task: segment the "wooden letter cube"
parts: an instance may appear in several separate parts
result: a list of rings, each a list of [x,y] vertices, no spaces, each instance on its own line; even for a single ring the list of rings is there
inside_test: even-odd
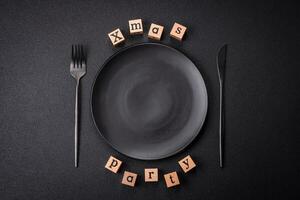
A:
[[[148,35],[149,38],[157,40],[160,40],[163,32],[164,27],[156,24],[152,23],[149,30]]]
[[[138,34],[143,34],[143,29],[142,20],[140,19],[136,19],[134,20],[129,20],[129,30],[131,35]]]
[[[122,184],[127,185],[133,187],[134,187],[136,182],[137,176],[137,174],[131,172],[125,171],[123,176],[122,183]]]
[[[144,168],[145,182],[157,182],[158,180],[158,168],[146,168],[145,170]]]
[[[195,167],[196,167],[196,165],[192,159],[190,155],[187,156],[181,160],[179,161],[178,162],[180,166],[183,170],[186,173]]]
[[[164,175],[165,180],[166,184],[167,187],[169,188],[180,184],[178,176],[176,171],[174,172],[172,172]]]
[[[124,40],[125,42],[125,39],[120,29],[119,28],[109,33],[108,34],[109,37],[113,45],[115,46],[123,42]]]
[[[122,161],[121,161],[116,158],[112,156],[111,155],[107,162],[105,166],[105,168],[109,170],[114,173],[117,173],[122,163]]]
[[[186,27],[175,22],[172,29],[170,33],[170,36],[180,41],[181,41],[185,33],[187,28]]]

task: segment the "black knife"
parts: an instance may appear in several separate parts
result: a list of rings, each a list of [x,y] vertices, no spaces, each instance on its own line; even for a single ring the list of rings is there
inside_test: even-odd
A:
[[[220,48],[217,57],[217,67],[219,82],[219,101],[220,105],[219,112],[219,162],[221,169],[223,166],[223,142],[224,126],[223,122],[224,122],[223,103],[223,92],[224,82],[225,70],[226,60],[227,46],[226,44]]]

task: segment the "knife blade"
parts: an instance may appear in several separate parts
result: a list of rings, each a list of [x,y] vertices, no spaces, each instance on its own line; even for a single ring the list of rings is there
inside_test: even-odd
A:
[[[227,48],[227,44],[224,44],[219,50],[217,56],[217,67],[219,82],[219,107],[220,105],[219,112],[219,164],[222,169],[223,166],[223,143],[224,125],[224,121],[223,102],[223,94],[224,80],[225,72],[226,60]]]

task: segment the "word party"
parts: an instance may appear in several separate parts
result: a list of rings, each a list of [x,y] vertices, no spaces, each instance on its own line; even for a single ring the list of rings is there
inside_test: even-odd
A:
[[[144,181],[147,182],[158,182],[159,178],[158,172],[159,174],[159,172],[158,168],[145,168],[144,171]],[[164,178],[167,188],[169,188],[178,185],[180,185],[180,183],[178,175],[176,171],[175,171],[165,174],[164,173]],[[121,183],[128,186],[135,187],[135,185],[138,175],[137,173],[131,172],[125,170],[123,174],[123,177]],[[178,162],[178,163],[184,172],[185,173],[189,172],[191,170],[196,167],[196,165],[190,155],[189,155],[179,161]],[[122,164],[122,161],[112,156],[111,155],[105,166],[105,168],[114,173],[118,172]]]

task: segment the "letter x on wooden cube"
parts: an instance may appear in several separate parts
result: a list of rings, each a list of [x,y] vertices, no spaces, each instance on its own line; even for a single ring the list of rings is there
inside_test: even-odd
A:
[[[108,34],[109,37],[113,45],[115,46],[123,42],[124,40],[125,42],[125,39],[120,29],[119,28],[109,33]]]

